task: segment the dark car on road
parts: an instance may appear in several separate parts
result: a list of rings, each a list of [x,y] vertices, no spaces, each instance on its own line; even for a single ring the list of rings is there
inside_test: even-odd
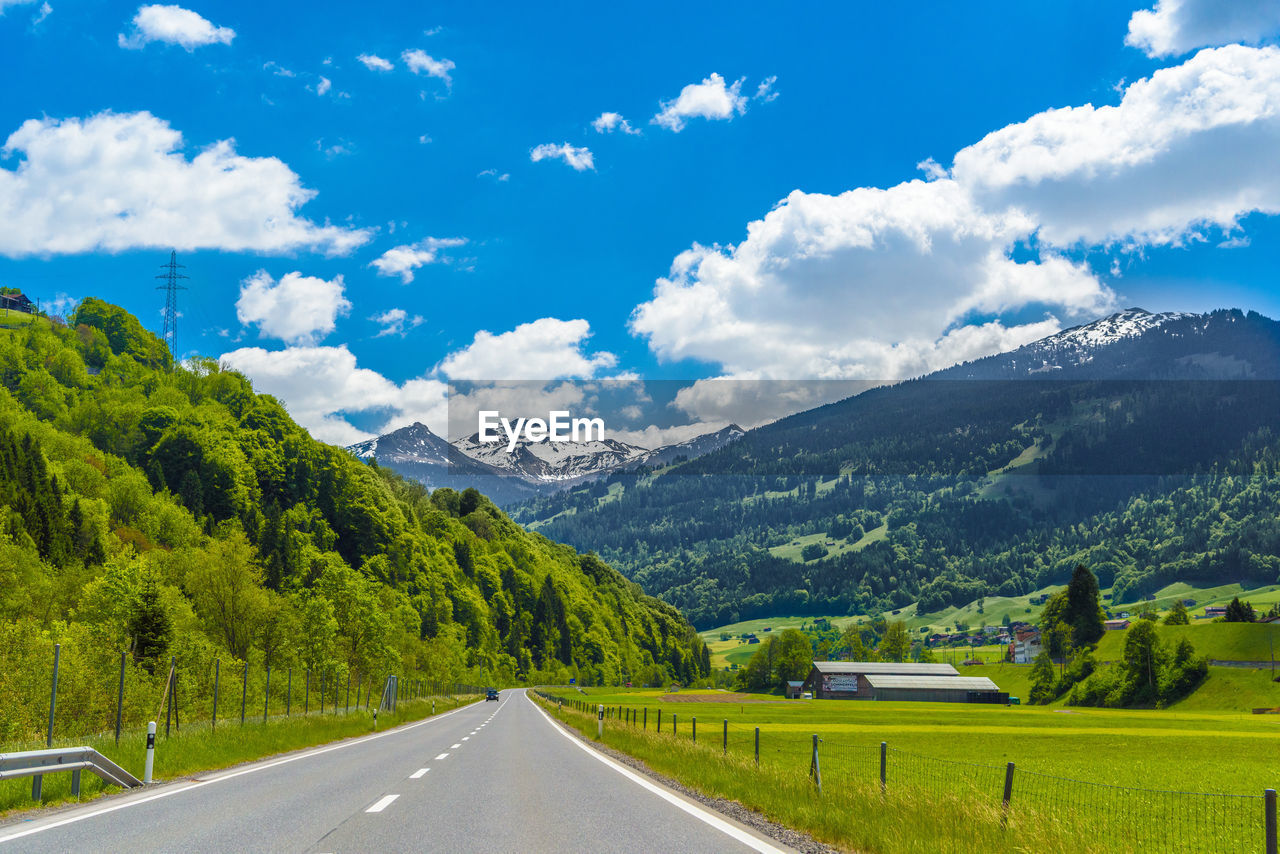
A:
[[[491,700],[495,701],[499,701],[499,693],[497,689],[493,688],[488,688],[486,692],[486,702]]]

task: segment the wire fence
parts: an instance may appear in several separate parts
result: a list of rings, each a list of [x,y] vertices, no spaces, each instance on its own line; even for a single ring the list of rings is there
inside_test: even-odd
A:
[[[855,744],[791,730],[771,730],[722,719],[710,720],[670,709],[595,704],[587,700],[539,690],[535,693],[552,704],[596,717],[611,726],[621,724],[704,745],[728,758],[752,760],[755,765],[791,769],[807,768],[814,785],[824,792],[836,787],[864,787],[878,783],[882,792],[910,792],[934,801],[962,801],[985,803],[1003,812],[1006,822],[1036,822],[1055,826],[1064,833],[1106,839],[1114,849],[1167,854],[1210,851],[1226,854],[1277,854],[1276,791],[1270,788],[1255,796],[1124,787],[1068,778],[1017,768],[1014,763],[996,765],[933,757],[887,745]]]

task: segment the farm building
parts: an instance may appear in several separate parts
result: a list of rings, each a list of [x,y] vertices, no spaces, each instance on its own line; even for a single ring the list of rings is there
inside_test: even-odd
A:
[[[1113,619],[1104,621],[1104,626],[1107,631],[1123,630],[1128,628],[1130,624],[1129,619]]]
[[[798,681],[788,680],[786,683],[785,696],[789,699],[797,699],[801,697],[804,685],[803,681]]]
[[[961,677],[952,665],[943,663],[849,662],[842,661],[827,662],[815,662],[803,686],[804,690],[812,692],[815,699],[884,699],[947,702],[1006,702],[1008,695],[999,691],[996,685],[984,677]]]
[[[25,313],[33,313],[37,307],[30,299],[20,292],[0,294],[0,309],[3,309]]]

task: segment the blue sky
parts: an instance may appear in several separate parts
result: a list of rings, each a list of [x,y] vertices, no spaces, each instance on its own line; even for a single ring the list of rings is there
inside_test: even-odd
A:
[[[776,4],[441,4],[229,3],[157,6],[104,2],[0,0],[0,136],[9,138],[0,166],[0,281],[59,306],[91,294],[122,304],[158,331],[163,300],[152,279],[173,245],[192,279],[180,305],[179,351],[222,358],[277,396],[320,438],[343,443],[418,419],[440,424],[441,389],[448,379],[750,378],[792,380],[902,377],[1022,343],[1126,305],[1157,311],[1245,307],[1279,317],[1280,65],[1276,0],[1242,0],[1226,12],[1206,0],[1142,3],[827,4],[779,10]],[[695,423],[718,427],[733,407],[700,408],[691,397],[686,410]]]

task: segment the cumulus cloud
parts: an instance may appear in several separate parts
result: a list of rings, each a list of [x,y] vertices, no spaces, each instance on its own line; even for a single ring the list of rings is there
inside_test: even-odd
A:
[[[157,5],[140,6],[132,21],[132,32],[127,36],[123,33],[118,35],[118,46],[127,49],[140,49],[149,43],[156,42],[180,45],[189,52],[200,46],[231,43],[236,34],[232,28],[217,26],[196,12],[174,5]]]
[[[315,223],[298,215],[298,209],[315,196],[286,164],[274,157],[246,157],[236,153],[234,139],[221,140],[186,158],[182,134],[148,112],[122,114],[102,113],[85,119],[30,119],[9,136],[0,152],[17,167],[0,171],[0,249],[8,257],[149,248],[276,252],[307,248],[343,255],[370,239],[370,231]]]
[[[244,325],[256,325],[261,335],[295,344],[311,344],[334,330],[336,318],[349,312],[352,304],[345,298],[343,280],[341,274],[330,281],[293,272],[286,274],[277,282],[263,269],[242,281],[236,307],[238,321]]]
[[[452,83],[450,73],[457,66],[449,59],[436,59],[419,49],[405,50],[401,56],[406,65],[413,73],[435,78],[442,80],[448,85]]]
[[[370,264],[382,276],[399,275],[405,285],[414,281],[414,270],[424,265],[451,261],[449,257],[441,254],[439,250],[460,247],[467,243],[466,238],[441,238],[429,237],[412,244],[400,245],[388,250]]]
[[[703,118],[711,120],[728,120],[745,112],[748,99],[739,92],[745,77],[729,84],[716,72],[699,83],[686,85],[674,100],[660,102],[660,110],[650,121],[674,132],[681,132],[689,118]]]
[[[319,96],[323,96],[331,90],[332,84],[330,80],[323,76],[319,76],[315,89],[316,94]]]
[[[498,334],[483,330],[478,331],[470,345],[447,356],[439,365],[439,371],[454,380],[552,380],[562,378],[591,378],[617,364],[616,356],[607,352],[587,353],[586,346],[591,327],[585,319],[565,320],[547,317],[517,326],[514,330]]]
[[[410,330],[422,324],[426,320],[420,315],[410,316],[405,310],[398,308],[392,308],[369,319],[383,327],[374,337],[380,337],[394,335],[402,337]]]
[[[358,366],[356,356],[344,347],[290,347],[276,352],[258,348],[243,348],[223,354],[220,362],[229,369],[239,371],[252,380],[257,391],[273,395],[284,404],[293,418],[319,440],[345,446],[418,422],[426,423],[437,435],[445,435],[448,425],[447,385],[437,379],[419,378],[398,385],[375,371]],[[376,421],[374,432],[358,429],[345,416],[362,414]]]
[[[1235,42],[1255,44],[1280,31],[1280,3],[1275,0],[1236,0],[1230,3],[1219,0],[1159,0],[1153,8],[1134,12],[1130,20],[1125,43],[1142,50],[1150,57],[1163,57],[1179,55],[1201,47],[1223,45]]]
[[[773,88],[777,80],[776,74],[760,82],[757,87],[757,91],[753,98],[764,103],[769,103],[777,99],[779,95]]]
[[[388,60],[373,54],[361,54],[356,57],[367,69],[378,71],[390,71],[394,68],[394,64]]]
[[[35,1],[33,0],[0,0],[0,14],[2,16],[6,8],[23,5],[27,5]]]
[[[559,145],[546,143],[531,149],[530,156],[531,162],[538,162],[545,159],[560,159],[576,171],[594,170],[594,164],[592,152],[587,147],[575,147],[566,142]]]
[[[489,177],[498,182],[504,183],[509,181],[510,177],[509,173],[500,173],[495,169],[490,168],[477,173],[477,177]]]
[[[726,377],[897,379],[1011,348],[1055,332],[1065,320],[1088,319],[1115,308],[1116,294],[1082,259],[1091,251],[1140,252],[1144,247],[1222,238],[1230,245],[1248,213],[1280,213],[1280,49],[1236,45],[1202,51],[1188,61],[1127,86],[1118,106],[1053,109],[996,131],[956,154],[949,170],[930,158],[919,165],[928,177],[883,189],[863,186],[837,195],[794,192],[749,227],[739,245],[693,246],[675,258],[669,274],[657,281],[653,297],[634,310],[629,325],[662,360],[694,359],[720,366]]]
[[[592,122],[592,127],[599,133],[611,133],[616,130],[629,135],[639,135],[641,131],[632,127],[624,117],[615,112],[604,112]]]

